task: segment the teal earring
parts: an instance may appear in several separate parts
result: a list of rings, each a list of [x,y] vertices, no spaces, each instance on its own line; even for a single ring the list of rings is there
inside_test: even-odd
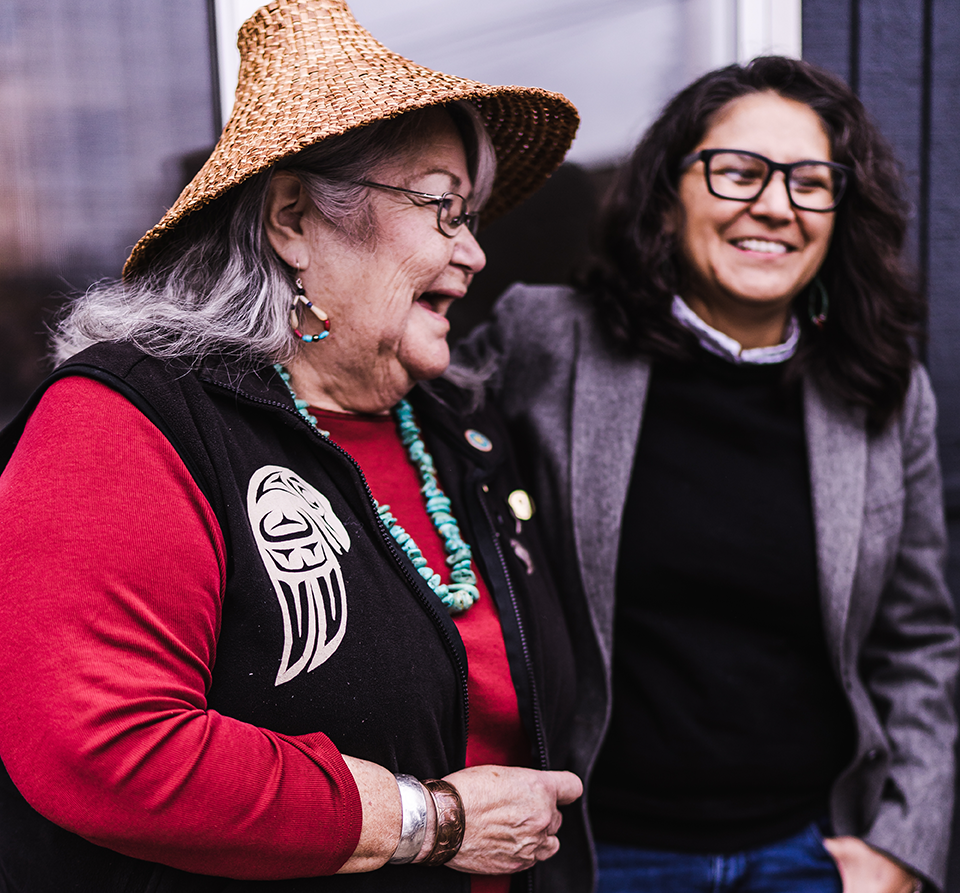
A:
[[[305,343],[313,343],[321,341],[328,337],[330,333],[330,323],[326,314],[306,297],[302,281],[299,275],[300,267],[297,263],[297,276],[295,282],[295,292],[293,302],[290,308],[290,324],[294,334],[297,338]],[[298,304],[302,304],[313,313],[323,326],[323,330],[318,334],[305,334],[300,330],[299,311]]]

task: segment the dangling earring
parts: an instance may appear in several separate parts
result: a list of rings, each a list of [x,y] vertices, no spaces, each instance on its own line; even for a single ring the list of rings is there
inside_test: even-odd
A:
[[[298,274],[295,283],[295,296],[290,311],[290,323],[295,336],[305,343],[311,343],[321,341],[330,335],[330,323],[326,314],[306,298],[302,281]],[[300,324],[298,311],[300,302],[309,309],[323,325],[323,331],[316,335],[305,334],[299,329]],[[297,269],[299,274],[299,263]]]
[[[813,325],[822,330],[828,318],[829,302],[827,292],[820,278],[816,276],[809,286],[808,311],[810,320]]]

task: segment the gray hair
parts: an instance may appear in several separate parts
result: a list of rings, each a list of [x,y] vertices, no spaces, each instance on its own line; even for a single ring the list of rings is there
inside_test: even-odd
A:
[[[277,255],[264,235],[264,209],[273,172],[281,169],[298,175],[322,217],[357,242],[376,234],[366,188],[353,182],[368,178],[377,167],[423,144],[424,118],[432,107],[411,112],[321,141],[259,173],[183,221],[161,246],[148,269],[130,281],[98,282],[73,303],[53,334],[53,357],[58,364],[91,344],[109,341],[132,341],[148,354],[160,358],[179,358],[196,365],[211,355],[223,355],[244,366],[290,361],[302,345],[290,328],[289,312],[293,294],[292,271]],[[463,139],[474,190],[473,207],[481,208],[491,194],[496,171],[495,149],[475,106],[463,100],[442,107],[449,112]]]

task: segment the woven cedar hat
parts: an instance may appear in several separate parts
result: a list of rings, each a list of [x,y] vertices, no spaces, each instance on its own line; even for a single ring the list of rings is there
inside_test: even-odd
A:
[[[135,246],[124,267],[125,279],[135,275],[148,265],[159,244],[189,215],[263,169],[325,138],[415,109],[460,100],[475,102],[496,149],[498,168],[492,195],[483,212],[484,223],[498,217],[538,189],[561,162],[574,137],[579,119],[575,108],[564,96],[535,88],[488,85],[430,70],[388,50],[359,25],[343,0],[275,0],[257,11],[240,29],[238,39],[241,61],[235,105],[220,139],[208,160],[163,218]]]

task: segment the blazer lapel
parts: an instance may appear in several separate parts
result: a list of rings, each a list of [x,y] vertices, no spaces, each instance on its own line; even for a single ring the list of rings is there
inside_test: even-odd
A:
[[[572,414],[571,500],[575,541],[584,586],[605,656],[609,662],[612,634],[616,569],[620,522],[630,480],[649,374],[649,364],[643,360],[614,357],[608,347],[599,342],[599,334],[585,325],[577,363]]]
[[[827,401],[808,377],[804,382],[805,423],[815,527],[820,595],[826,634],[831,654],[841,656],[841,666],[849,666],[853,656],[845,654],[843,645],[857,561],[864,505],[867,455],[865,416],[861,410],[852,410]]]

